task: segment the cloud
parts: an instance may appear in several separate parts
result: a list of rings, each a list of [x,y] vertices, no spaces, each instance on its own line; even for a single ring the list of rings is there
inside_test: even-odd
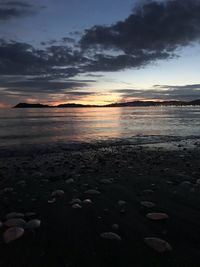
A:
[[[44,6],[36,6],[27,2],[21,1],[5,1],[1,2],[0,0],[0,20],[1,20],[5,21],[10,19],[15,18],[33,15],[37,13],[40,9],[44,8]]]
[[[171,100],[177,100],[188,101],[192,100],[197,99],[200,97],[200,84],[192,84],[188,85],[184,85],[180,86],[174,85],[155,85],[151,88],[147,89],[117,89],[110,92],[115,93],[116,93],[120,95],[121,99],[121,101],[131,101],[135,99],[150,99]]]
[[[99,60],[96,60],[97,65],[102,64],[105,68],[107,65],[109,70],[115,70],[133,67],[141,67],[158,59],[169,58],[174,56],[177,49],[200,39],[200,0],[169,0],[160,2],[156,1],[146,1],[136,7],[130,16],[123,21],[118,21],[117,23],[107,26],[98,25],[86,30],[81,39],[80,44],[82,48],[87,51],[102,50],[104,55],[99,56]],[[116,56],[112,54],[117,51],[120,55]],[[109,51],[109,57],[105,55],[105,51]],[[98,66],[95,69],[103,69]]]

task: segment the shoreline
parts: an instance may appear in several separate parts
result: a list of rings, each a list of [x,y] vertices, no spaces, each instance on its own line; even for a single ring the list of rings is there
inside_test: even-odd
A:
[[[90,267],[153,266],[198,266],[200,245],[200,215],[199,211],[200,201],[200,186],[198,181],[200,173],[199,165],[200,157],[200,145],[199,138],[192,139],[174,140],[170,137],[167,142],[153,143],[142,144],[128,140],[121,142],[102,142],[94,144],[79,144],[73,148],[63,144],[57,147],[40,147],[32,151],[28,145],[25,151],[14,149],[6,154],[1,148],[0,157],[0,220],[4,223],[6,215],[11,212],[19,212],[24,213],[31,212],[35,213],[34,218],[41,220],[41,227],[32,231],[26,230],[22,237],[8,244],[4,243],[2,237],[7,227],[3,226],[0,229],[0,265],[4,266],[27,267],[58,267],[67,266],[71,267],[84,266]],[[160,238],[168,242],[172,248],[171,252],[159,253],[145,245],[144,239],[149,237],[155,237]],[[170,217],[162,221],[152,221],[145,216],[150,212],[164,212]],[[113,232],[120,236],[121,241],[103,239],[101,235],[106,232]],[[52,192],[59,189],[64,191],[64,195],[53,200]],[[75,208],[70,203],[74,198],[78,198],[80,207]],[[142,201],[152,202],[156,205],[152,207],[145,207],[141,205]],[[99,194],[85,193],[89,190],[97,190]],[[84,199],[90,199],[92,203],[84,204]],[[124,201],[124,205],[120,206],[119,201]],[[114,230],[113,225],[118,225]]]

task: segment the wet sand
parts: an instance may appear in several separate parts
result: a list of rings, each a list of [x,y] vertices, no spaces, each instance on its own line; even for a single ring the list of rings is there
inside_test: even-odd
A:
[[[90,267],[146,266],[150,267],[165,266],[200,266],[200,179],[200,143],[196,141],[191,145],[185,142],[141,146],[135,145],[126,145],[84,146],[80,149],[76,149],[34,150],[24,153],[2,150],[0,154],[0,220],[4,222],[7,214],[11,212],[36,213],[30,217],[41,220],[41,226],[37,229],[31,230],[25,229],[24,235],[20,238],[7,244],[4,243],[3,234],[7,228],[4,224],[0,229],[0,266],[7,267],[60,267],[64,266],[73,267],[85,266]],[[143,239],[148,237],[157,237],[166,241],[172,246],[172,251],[160,253],[147,246]],[[167,214],[170,218],[160,221],[153,221],[145,216],[150,212],[162,212]],[[102,238],[101,233],[112,232],[117,234],[122,240],[110,240]],[[85,203],[78,201],[80,206],[71,206],[70,201],[75,198],[82,200],[90,199],[93,203]],[[53,197],[51,193],[58,189],[64,191],[64,195]],[[155,207],[144,207],[140,201],[146,201],[155,203]],[[100,194],[90,194],[90,189],[95,190]],[[29,215],[24,220],[29,220]]]

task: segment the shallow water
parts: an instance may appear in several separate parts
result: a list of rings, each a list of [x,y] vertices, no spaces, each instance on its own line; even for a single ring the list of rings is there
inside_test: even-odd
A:
[[[66,143],[74,142],[84,142],[120,139],[148,136],[152,139],[165,136],[185,137],[190,136],[200,136],[200,107],[191,107],[134,107],[112,108],[77,108],[33,109],[0,109],[0,146],[8,146],[24,144]]]

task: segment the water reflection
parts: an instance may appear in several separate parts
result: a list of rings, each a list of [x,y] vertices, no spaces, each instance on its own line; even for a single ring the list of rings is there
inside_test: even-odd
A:
[[[200,107],[128,107],[126,108],[76,108],[54,109],[20,109],[0,110],[0,145],[6,145],[32,143],[57,142],[98,140],[116,138],[123,138],[141,135],[173,135],[177,136],[184,135],[199,135],[200,129],[199,117],[200,111]]]

